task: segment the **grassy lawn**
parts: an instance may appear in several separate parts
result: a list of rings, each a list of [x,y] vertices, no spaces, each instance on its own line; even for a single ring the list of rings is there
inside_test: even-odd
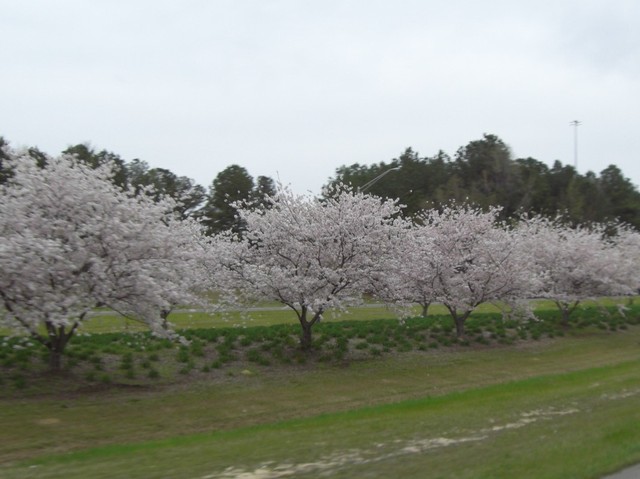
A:
[[[640,380],[638,369],[640,362],[636,360],[610,366],[533,378],[433,397],[261,425],[133,444],[105,446],[65,455],[50,456],[2,470],[3,477],[123,477],[320,477],[386,477],[551,478],[593,478],[627,461],[640,459],[640,413],[637,408]]]
[[[176,328],[204,328],[269,326],[277,324],[296,324],[297,320],[294,312],[278,303],[270,302],[257,304],[254,310],[243,312],[238,311],[218,312],[203,312],[196,309],[189,311],[188,306],[171,314],[169,318]],[[101,310],[89,321],[83,325],[83,331],[90,333],[96,333],[130,331],[146,331],[146,326],[117,315],[107,310]],[[325,315],[326,321],[343,320],[360,320],[364,321],[394,317],[394,313],[388,308],[374,302],[358,307],[350,308],[347,313],[339,315],[332,311],[328,311]],[[534,300],[535,310],[555,310],[556,306],[549,300]],[[499,308],[494,305],[487,303],[479,306],[474,314],[481,314],[499,312]],[[443,305],[433,304],[428,311],[430,315],[447,315],[448,311]],[[602,298],[597,303],[606,306],[626,301],[618,298]],[[413,310],[415,315],[420,314],[420,309],[417,305]],[[593,301],[587,300],[583,304],[587,306],[594,305]]]
[[[192,328],[216,328],[239,327],[268,326],[279,324],[297,324],[297,319],[294,312],[287,307],[275,302],[257,303],[253,309],[246,311],[206,312],[186,306],[171,314],[169,320],[177,329]],[[101,308],[95,311],[94,316],[82,325],[81,332],[88,333],[129,332],[147,331],[147,327],[140,323],[123,317],[106,308]],[[324,315],[327,321],[353,320],[362,321],[395,317],[395,313],[388,308],[371,301],[362,306],[350,308],[345,314],[338,314],[333,311],[329,311]],[[556,306],[551,301],[545,300],[533,300],[536,311],[547,310],[555,310]],[[499,312],[499,308],[492,304],[488,303],[480,305],[472,315]],[[433,304],[429,310],[429,315],[447,315],[448,311],[443,305]],[[603,298],[598,300],[598,304],[608,306],[629,300],[618,298]],[[595,305],[594,301],[588,300],[583,302],[584,306]],[[9,334],[9,330],[0,328],[0,335]],[[420,307],[416,306],[413,310],[415,315],[420,314]]]
[[[272,477],[444,477],[479,478],[520,477],[595,478],[640,458],[640,326],[622,326],[612,329],[589,323],[559,334],[512,342],[404,350],[397,346],[380,356],[359,354],[358,328],[345,322],[344,330],[355,330],[347,354],[338,360],[259,364],[238,359],[212,371],[167,375],[156,381],[114,376],[110,382],[87,382],[72,371],[54,380],[29,377],[30,384],[18,389],[6,378],[0,398],[0,477],[221,477],[267,478]],[[480,323],[475,327],[498,332],[489,324]],[[361,321],[369,329],[380,323]]]

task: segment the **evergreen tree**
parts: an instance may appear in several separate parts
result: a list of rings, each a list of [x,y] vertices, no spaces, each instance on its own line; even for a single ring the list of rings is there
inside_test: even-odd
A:
[[[628,178],[624,177],[620,169],[614,165],[610,165],[600,173],[598,182],[607,200],[607,216],[611,218],[616,218],[633,226],[640,230],[640,193],[631,182]]]
[[[240,202],[251,202],[254,197],[254,182],[252,177],[245,168],[235,164],[227,167],[217,175],[210,186],[208,198],[200,214],[203,223],[209,235],[231,229],[236,233],[242,231],[242,224],[237,215],[237,210],[233,203]]]
[[[125,189],[127,185],[127,172],[124,160],[117,154],[104,150],[97,152],[87,142],[69,147],[61,153],[72,155],[90,167],[95,169],[101,166],[109,163],[113,164],[115,169],[112,181],[116,186]]]

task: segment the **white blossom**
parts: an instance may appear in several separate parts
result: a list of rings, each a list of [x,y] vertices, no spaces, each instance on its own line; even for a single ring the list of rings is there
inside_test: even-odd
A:
[[[427,210],[420,215],[418,222],[404,239],[400,248],[395,252],[399,255],[390,267],[391,280],[395,285],[390,294],[401,300],[427,305],[432,302],[445,304],[455,322],[458,336],[464,335],[464,322],[479,304],[490,301],[513,301],[529,294],[537,278],[530,270],[531,258],[524,249],[518,247],[521,238],[518,233],[498,223],[499,208],[492,208],[485,212],[469,206],[460,206],[453,204],[438,210]]]
[[[177,221],[172,215],[173,205],[169,199],[157,201],[147,195],[132,196],[111,183],[112,167],[108,164],[94,170],[68,156],[47,159],[47,167],[41,168],[28,156],[16,156],[11,163],[15,175],[0,190],[0,295],[4,323],[20,326],[58,355],[90,311],[98,306],[107,306],[146,323],[154,330],[162,331],[161,311],[169,309],[179,301],[192,301],[193,271],[197,266],[194,242],[200,231],[194,223]],[[42,333],[42,325],[48,333]]]
[[[550,219],[537,216],[522,220],[518,228],[523,238],[522,247],[533,255],[534,261],[532,270],[542,279],[534,293],[536,296],[553,300],[563,314],[563,323],[566,324],[571,313],[582,300],[607,296],[632,294],[638,287],[638,267],[640,258],[637,245],[637,233],[618,224],[619,236],[609,237],[609,227],[599,224],[571,227],[564,224],[560,218]]]
[[[245,297],[262,298],[278,301],[295,311],[303,330],[302,347],[309,348],[311,339],[311,328],[329,307],[340,310],[361,300],[362,294],[370,288],[372,278],[383,273],[384,258],[392,248],[405,222],[396,218],[401,208],[394,202],[343,189],[326,199],[293,194],[289,189],[280,188],[264,208],[254,209],[239,207],[239,213],[246,229],[242,239],[230,234],[223,234],[214,239],[209,257],[212,271],[218,289],[230,294],[240,294]]]

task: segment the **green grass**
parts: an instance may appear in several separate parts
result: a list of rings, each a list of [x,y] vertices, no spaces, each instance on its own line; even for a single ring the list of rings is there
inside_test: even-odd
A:
[[[55,454],[0,469],[5,478],[31,477],[35,470],[39,477],[112,477],[122,470],[129,477],[232,477],[241,473],[250,474],[260,470],[295,471],[294,477],[317,477],[322,474],[338,477],[469,477],[570,478],[596,477],[631,460],[640,460],[640,412],[636,406],[640,390],[640,359],[610,365],[545,375],[415,399],[310,416],[299,419],[276,421],[222,431],[200,433],[144,442],[108,445],[67,454]]]
[[[212,313],[193,311],[174,312],[170,315],[169,319],[178,329],[191,328],[215,328],[269,326],[277,324],[297,324],[297,319],[294,312],[278,303],[272,302],[264,302],[256,306],[275,309],[256,310],[247,312],[231,311],[224,313]],[[98,314],[83,325],[82,330],[89,333],[120,332],[129,332],[146,331],[146,326],[104,310],[100,310]],[[388,308],[371,303],[358,307],[349,308],[345,314],[338,314],[333,311],[328,311],[325,315],[326,321],[345,320],[364,321],[378,319],[385,319],[395,315]],[[534,300],[533,303],[537,311],[546,310],[556,310],[556,306],[552,301],[544,300]],[[488,303],[479,306],[472,316],[480,314],[500,312],[499,308],[492,304]],[[429,310],[429,316],[444,316],[449,314],[444,306],[439,304],[433,304]],[[602,298],[596,303],[605,306],[611,306],[620,302],[620,298]],[[583,302],[583,306],[593,306],[596,302],[589,300]],[[420,308],[416,306],[412,311],[417,316],[420,312]]]
[[[295,353],[295,324],[245,328],[234,327],[186,330],[192,345],[183,348],[139,334],[97,334],[80,338],[70,351],[76,366],[59,377],[40,376],[38,356],[21,340],[20,347],[0,349],[0,477],[227,477],[260,469],[295,469],[294,477],[317,477],[325,473],[332,477],[595,477],[640,459],[640,414],[636,405],[640,397],[640,330],[637,312],[625,319],[593,308],[582,308],[568,330],[558,329],[553,311],[542,312],[540,323],[526,324],[527,339],[501,343],[524,325],[506,323],[495,313],[481,313],[469,320],[469,329],[490,343],[442,345],[452,335],[445,317],[415,318],[402,325],[395,320],[355,320],[321,323],[315,334],[319,347],[308,361],[281,361],[272,352]],[[224,355],[237,357],[213,366]],[[438,335],[437,347],[428,347]]]
[[[160,458],[172,457],[161,469],[185,471],[177,476],[201,474],[197,464],[207,464],[210,473],[228,465],[251,469],[261,462],[255,450],[303,463],[317,449],[322,458],[342,448],[369,450],[370,442],[402,444],[433,437],[448,437],[461,428],[478,429],[517,420],[521,412],[549,408],[586,407],[590,414],[554,418],[553,422],[574,420],[624,438],[637,416],[626,408],[626,399],[612,403],[622,405],[605,415],[601,397],[640,389],[638,360],[640,329],[633,328],[625,332],[582,332],[557,340],[480,351],[418,352],[350,364],[349,368],[321,365],[245,375],[240,372],[226,381],[204,382],[190,386],[141,389],[112,386],[79,394],[9,399],[1,401],[0,462],[15,464],[0,471],[2,477],[33,477],[28,467],[41,456],[57,458],[38,471],[44,477],[74,477],[72,472],[105,478],[116,464],[133,477],[154,477],[152,467]],[[527,458],[522,451],[515,450],[495,459],[497,465],[508,459],[517,463]],[[621,462],[633,460],[633,451],[625,453],[626,439],[615,443]],[[457,446],[445,452],[455,464],[468,455]],[[575,425],[553,435],[565,447],[570,440],[563,438]],[[361,464],[345,470],[345,477],[360,477]],[[417,403],[423,419],[401,411]],[[522,428],[523,433],[549,426],[547,421]],[[308,452],[290,448],[295,444],[323,444],[319,448],[307,446]],[[499,453],[505,446],[493,451],[482,443],[480,456]],[[601,424],[589,422],[594,410],[604,414]],[[86,454],[87,444],[106,447]],[[424,437],[411,424],[422,421]],[[479,465],[467,462],[465,466],[476,472]],[[209,431],[228,431],[229,435],[211,435]],[[402,466],[390,460],[387,470]],[[76,451],[80,456],[66,455],[66,451]],[[529,444],[531,437],[517,439]],[[459,447],[481,447],[470,443]],[[628,396],[634,405],[638,397]],[[284,449],[278,453],[276,444]],[[446,451],[437,450],[438,457]]]
[[[456,338],[452,320],[447,316],[431,315],[427,318],[409,318],[402,322],[395,319],[356,319],[320,322],[314,329],[313,349],[310,354],[302,353],[298,347],[300,328],[295,324],[275,324],[270,326],[199,328],[190,328],[178,330],[189,342],[188,346],[157,338],[146,332],[97,333],[75,337],[66,350],[63,364],[66,371],[84,378],[84,384],[73,382],[78,388],[112,381],[116,383],[144,387],[175,382],[177,374],[190,381],[197,381],[221,374],[234,374],[230,369],[262,369],[294,364],[335,363],[342,364],[418,350],[467,348],[483,349],[533,340],[537,341],[567,335],[571,330],[592,329],[607,331],[622,330],[640,322],[640,305],[635,305],[625,318],[614,307],[606,311],[601,308],[585,307],[575,312],[570,331],[560,326],[555,310],[538,310],[539,321],[506,319],[498,312],[478,312],[467,321],[467,336],[462,339]],[[9,397],[19,389],[37,395],[42,388],[50,388],[46,349],[24,336],[0,340],[0,381],[7,385],[0,392],[0,397]]]
[[[294,312],[290,309],[282,307],[274,310],[258,310],[245,313],[238,311],[232,311],[224,313],[212,313],[196,311],[188,311],[172,313],[169,318],[170,322],[178,329],[219,328],[265,326],[280,324],[297,324],[297,319]],[[82,330],[89,333],[122,332],[134,332],[147,330],[146,326],[136,322],[108,312],[104,312],[93,317],[84,324]],[[368,320],[388,318],[393,315],[387,307],[362,307],[350,309],[350,313],[341,315],[329,311],[325,316],[327,321],[356,318],[360,320]]]
[[[255,305],[259,308],[277,308],[273,309],[254,310],[246,312],[232,311],[222,313],[204,312],[193,309],[191,312],[187,306],[180,312],[174,312],[169,317],[170,322],[180,329],[217,328],[265,326],[280,324],[297,324],[297,319],[293,311],[275,302],[266,302]],[[147,327],[141,323],[127,319],[105,308],[100,308],[95,311],[95,315],[84,323],[81,328],[82,333],[135,332],[147,331]],[[393,317],[394,313],[390,309],[383,306],[376,306],[376,302],[369,302],[362,306],[350,308],[343,314],[338,314],[333,311],[328,311],[325,315],[326,321],[341,321],[346,320],[365,321]],[[544,300],[532,300],[537,311],[548,310],[556,311],[556,306],[552,301]],[[494,304],[486,303],[479,306],[472,315],[491,313],[496,313],[500,311]],[[449,314],[444,306],[439,304],[433,304],[429,310],[429,316],[444,316]],[[597,304],[605,306],[611,306],[620,302],[621,298],[603,298],[598,300]],[[582,302],[583,306],[593,306],[596,302],[589,300]],[[416,306],[412,309],[416,317],[420,312],[420,308]],[[0,328],[0,335],[9,334],[9,330]],[[623,302],[629,301],[622,298]]]

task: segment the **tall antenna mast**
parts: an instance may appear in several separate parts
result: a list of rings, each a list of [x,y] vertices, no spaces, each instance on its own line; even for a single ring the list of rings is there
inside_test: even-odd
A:
[[[573,121],[569,123],[574,127],[574,167],[577,171],[578,159],[578,127],[581,123],[580,121],[576,120]]]

